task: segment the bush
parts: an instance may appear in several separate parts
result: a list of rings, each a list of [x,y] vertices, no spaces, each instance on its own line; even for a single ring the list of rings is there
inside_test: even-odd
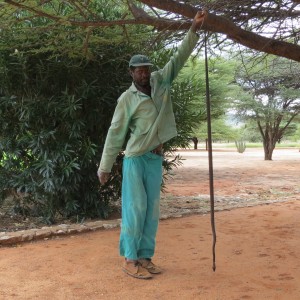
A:
[[[95,56],[93,60],[71,58],[64,56],[54,56],[50,53],[28,53],[24,56],[20,51],[12,55],[2,51],[0,59],[0,87],[0,188],[2,201],[9,194],[13,195],[17,212],[42,216],[47,223],[53,223],[58,216],[80,220],[85,218],[108,217],[113,203],[120,199],[123,152],[120,154],[113,168],[111,180],[104,186],[100,186],[96,174],[107,132],[118,97],[130,84],[131,80],[127,73],[127,60],[122,59],[123,52],[128,53],[128,49],[107,46],[94,52],[106,54]],[[193,89],[187,82],[174,84],[173,94],[175,115],[178,123],[179,136],[165,145],[167,152],[172,153],[176,147],[186,147],[193,129],[199,118],[188,106],[192,103]],[[164,169],[169,170],[179,164],[180,158],[164,160]]]
[[[109,57],[99,56],[93,61],[70,59],[66,57],[53,57],[43,54],[23,56],[19,54],[11,56],[2,52],[1,69],[5,76],[1,77],[0,120],[1,125],[0,132],[0,188],[2,192],[2,199],[7,196],[7,191],[18,191],[14,195],[16,206],[30,207],[31,211],[44,216],[45,220],[49,223],[53,222],[57,213],[67,217],[73,216],[82,217],[106,217],[109,212],[109,202],[119,199],[120,191],[120,168],[118,162],[113,171],[113,178],[108,186],[100,187],[96,174],[105,138],[112,114],[118,97],[128,83],[124,78],[116,75],[121,73],[126,74],[127,70],[127,64],[121,60],[116,60],[115,57],[120,57],[119,48],[115,47],[111,49],[105,49]]]

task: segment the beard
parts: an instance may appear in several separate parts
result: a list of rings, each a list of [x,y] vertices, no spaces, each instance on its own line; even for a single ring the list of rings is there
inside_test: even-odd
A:
[[[136,80],[135,83],[136,84],[142,87],[146,87],[150,86],[150,76],[149,78],[139,79],[141,80]]]

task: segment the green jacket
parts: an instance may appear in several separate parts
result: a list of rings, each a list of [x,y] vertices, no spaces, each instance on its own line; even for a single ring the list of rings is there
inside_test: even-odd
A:
[[[198,35],[190,30],[182,42],[177,51],[167,64],[160,70],[152,72],[150,80],[151,90],[151,97],[137,90],[134,84],[119,97],[118,101],[107,136],[99,168],[99,171],[106,172],[110,172],[113,164],[124,143],[128,130],[131,133],[125,149],[125,156],[129,157],[142,155],[147,152],[152,150],[160,144],[165,142],[176,136],[177,132],[170,94],[171,84],[181,70],[194,48],[199,38]]]

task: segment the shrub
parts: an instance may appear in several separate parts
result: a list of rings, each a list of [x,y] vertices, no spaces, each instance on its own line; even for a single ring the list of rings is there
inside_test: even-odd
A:
[[[241,140],[237,141],[236,139],[235,143],[237,150],[239,153],[243,153],[246,149],[246,143],[243,141]]]

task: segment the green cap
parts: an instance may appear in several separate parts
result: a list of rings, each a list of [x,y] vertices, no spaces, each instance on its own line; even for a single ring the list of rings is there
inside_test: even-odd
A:
[[[150,66],[154,65],[152,64],[147,56],[138,54],[139,55],[136,55],[132,56],[129,62],[129,67],[133,67],[146,66]]]

